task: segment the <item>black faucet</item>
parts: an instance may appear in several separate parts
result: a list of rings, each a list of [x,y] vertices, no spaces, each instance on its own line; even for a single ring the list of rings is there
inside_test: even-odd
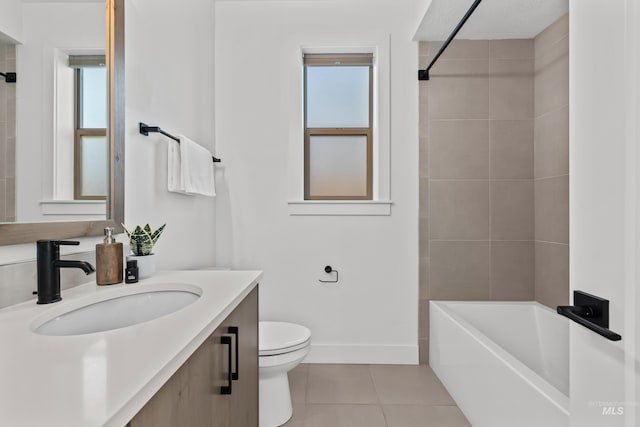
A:
[[[61,300],[60,289],[60,268],[80,268],[88,275],[96,271],[94,266],[86,261],[64,260],[59,259],[60,254],[59,245],[79,245],[79,241],[37,240],[37,291],[38,299],[37,304],[45,304],[57,302]]]

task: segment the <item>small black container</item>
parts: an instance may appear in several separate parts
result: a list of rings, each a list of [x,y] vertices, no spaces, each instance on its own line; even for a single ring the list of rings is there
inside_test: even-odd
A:
[[[125,278],[125,283],[137,283],[138,281],[138,272],[137,261],[135,260],[129,260],[127,262]]]

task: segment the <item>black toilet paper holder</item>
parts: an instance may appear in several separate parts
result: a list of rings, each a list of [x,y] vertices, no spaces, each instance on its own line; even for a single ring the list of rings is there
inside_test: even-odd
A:
[[[339,279],[339,275],[338,271],[333,269],[330,265],[328,265],[324,267],[324,269],[325,273],[329,274],[331,273],[335,273],[335,280],[319,280],[319,282],[324,283],[337,283]]]

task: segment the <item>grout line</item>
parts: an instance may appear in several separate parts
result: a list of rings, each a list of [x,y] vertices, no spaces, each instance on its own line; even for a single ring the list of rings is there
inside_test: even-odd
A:
[[[515,239],[432,239],[433,242],[532,242],[537,241],[534,239],[519,239],[521,240]]]
[[[307,419],[308,409],[312,407],[319,408],[344,407],[367,407],[372,409],[376,408],[382,413],[382,417],[385,426],[389,427],[389,420],[385,411],[385,406],[401,408],[414,407],[430,408],[439,407],[459,408],[456,402],[451,398],[452,403],[418,402],[405,401],[392,403],[382,403],[373,377],[372,364],[366,364],[377,398],[377,403],[363,403],[343,402],[305,403],[304,405],[296,404],[299,406],[303,406],[302,425],[307,425]],[[349,366],[349,364],[336,364],[335,366]],[[450,396],[445,388],[445,392]],[[312,365],[310,363],[308,367]]]
[[[492,300],[493,291],[492,262],[492,199],[492,180],[489,180],[488,199],[489,197],[488,204],[489,208],[488,217],[489,224],[488,225],[488,235],[489,239],[488,246],[488,263],[489,299]],[[493,122],[492,100],[493,86],[493,74],[492,76],[493,68],[493,61],[490,61],[489,66],[489,79],[490,77],[489,86],[489,116],[491,119],[489,129],[489,177],[493,176],[492,162]],[[534,68],[535,70],[535,63]]]
[[[560,178],[569,177],[569,176],[568,172],[567,174],[555,175],[537,178],[533,178],[534,182],[537,181],[547,180],[556,178]]]
[[[535,66],[535,57],[524,57],[514,58],[516,57],[508,58],[502,58],[499,57],[495,58],[491,58],[491,61],[500,62],[517,62],[532,61],[534,66]]]
[[[311,366],[307,363],[306,376],[305,385],[304,404],[307,405],[308,403],[309,386],[310,380],[309,382]],[[303,418],[303,422],[304,424],[304,420]]]
[[[437,62],[437,63],[444,62],[461,62],[465,61],[482,62],[491,62],[491,58],[489,57],[460,58],[446,58],[440,57]],[[481,75],[483,74],[479,74],[477,75]]]
[[[430,179],[431,183],[435,183],[458,182],[464,183],[465,182],[478,182],[480,183],[492,181],[488,178],[468,178],[470,179],[464,178],[432,178]]]
[[[430,121],[437,122],[446,122],[465,121],[463,122],[471,121],[475,122],[476,121],[492,121],[492,119],[490,118],[435,118],[437,119],[433,119]],[[529,120],[531,119],[513,119],[513,121],[517,121],[520,120],[522,121]]]
[[[368,364],[367,366],[370,379],[373,386],[373,387],[377,402],[376,406],[380,409],[386,427],[390,426],[389,425],[380,396],[378,390],[377,386],[376,388],[376,383],[373,377],[372,369],[372,365]]]
[[[378,405],[382,405],[381,400],[379,394],[378,389],[376,386],[375,380],[374,380],[371,367],[373,366],[369,363],[367,366],[367,371],[369,375],[374,391]]]
[[[529,182],[535,179],[533,178],[432,178],[431,181],[438,182],[498,182]]]
[[[541,119],[550,114],[555,113],[563,109],[570,107],[569,103],[560,106],[547,111],[539,115],[534,117],[533,120],[536,120]]]
[[[543,243],[548,244],[565,246],[569,246],[569,243],[565,243],[549,241],[541,240],[534,240],[535,243]]]
[[[541,50],[540,55],[535,56],[535,37],[534,40],[534,54],[535,58],[533,59],[538,59],[542,60],[546,56],[551,54],[553,49],[561,42],[570,37],[569,30],[565,33],[567,34],[563,34],[558,38],[549,44],[545,46],[538,49]],[[539,35],[546,30],[546,29],[539,33]],[[569,46],[569,55],[571,51]]]

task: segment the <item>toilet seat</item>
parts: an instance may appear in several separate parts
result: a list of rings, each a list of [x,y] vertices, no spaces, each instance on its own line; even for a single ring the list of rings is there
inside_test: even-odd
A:
[[[285,322],[265,321],[259,322],[259,356],[274,356],[294,352],[310,345],[311,333],[309,329],[300,325]]]

